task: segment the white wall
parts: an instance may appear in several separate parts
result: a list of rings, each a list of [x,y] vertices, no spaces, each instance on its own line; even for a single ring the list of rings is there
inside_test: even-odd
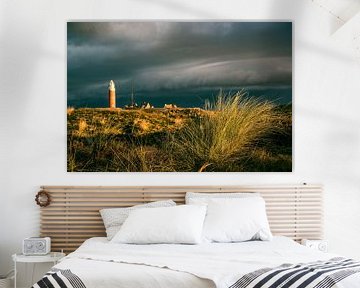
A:
[[[310,0],[284,1],[207,0],[199,1],[163,0],[93,1],[3,0],[0,4],[0,127],[1,131],[0,210],[0,274],[7,271],[11,265],[10,254],[19,251],[23,237],[38,235],[39,208],[34,204],[34,196],[41,184],[122,185],[157,185],[210,184],[223,185],[261,183],[321,183],[325,185],[325,237],[329,240],[330,250],[347,256],[360,258],[360,174],[360,77],[359,52],[351,46],[359,45],[350,37],[355,37],[356,23],[340,21]],[[294,141],[294,173],[224,173],[208,174],[186,173],[150,173],[66,173],[66,21],[72,19],[293,19],[295,28],[294,47]]]

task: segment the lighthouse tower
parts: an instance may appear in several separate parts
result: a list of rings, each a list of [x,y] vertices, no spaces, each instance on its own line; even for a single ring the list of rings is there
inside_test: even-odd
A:
[[[109,108],[116,108],[116,97],[115,84],[113,80],[112,79],[109,83],[108,94]]]

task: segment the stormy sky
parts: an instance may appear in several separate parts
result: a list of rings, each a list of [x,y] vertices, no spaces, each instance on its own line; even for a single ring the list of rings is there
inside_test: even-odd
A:
[[[111,79],[115,80],[118,106],[128,104],[133,82],[137,102],[148,101],[158,106],[168,102],[190,107],[201,105],[205,98],[210,98],[220,90],[234,91],[244,88],[252,94],[271,99],[285,98],[283,102],[291,102],[292,68],[292,24],[288,22],[69,22],[67,26],[67,78],[68,106],[103,107],[107,105],[107,86]]]

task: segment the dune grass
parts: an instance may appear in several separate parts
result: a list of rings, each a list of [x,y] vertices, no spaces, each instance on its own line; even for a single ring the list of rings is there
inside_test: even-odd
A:
[[[105,109],[76,109],[68,113],[68,171],[108,171],[155,172],[197,171],[201,172],[220,171],[226,172],[259,171],[291,171],[291,126],[291,108],[278,107],[269,102],[262,102],[245,96],[241,91],[232,95],[220,94],[215,102],[206,106],[204,110],[196,108],[182,109],[171,111],[158,110],[112,111]]]
[[[274,105],[269,102],[260,102],[251,98],[246,98],[242,92],[239,92],[234,95],[228,95],[220,94],[215,103],[208,105],[207,110],[211,112],[207,114],[195,121],[191,121],[178,133],[173,136],[171,144],[176,155],[189,155],[189,157],[179,157],[183,163],[182,164],[189,169],[200,171],[224,171],[240,169],[242,171],[246,169],[246,163],[252,156],[253,151],[257,150],[258,141],[267,136],[273,133],[281,130],[280,120],[282,115],[276,111]]]

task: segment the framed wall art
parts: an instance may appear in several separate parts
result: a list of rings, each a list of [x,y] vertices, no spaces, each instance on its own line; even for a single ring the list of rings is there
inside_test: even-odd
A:
[[[71,172],[292,172],[292,22],[168,22],[162,21],[128,22],[67,22],[67,170]]]

